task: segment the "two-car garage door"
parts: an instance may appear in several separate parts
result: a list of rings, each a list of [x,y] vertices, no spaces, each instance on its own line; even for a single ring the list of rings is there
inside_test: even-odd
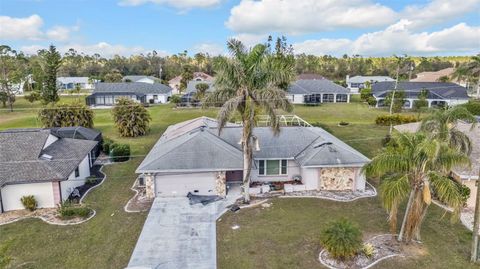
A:
[[[184,197],[190,192],[194,194],[205,195],[216,195],[215,188],[215,178],[214,173],[210,172],[205,173],[197,173],[169,175],[157,175],[155,178],[155,191],[157,197]]]

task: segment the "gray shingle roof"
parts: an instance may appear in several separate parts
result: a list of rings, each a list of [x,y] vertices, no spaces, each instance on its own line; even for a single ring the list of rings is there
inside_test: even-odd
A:
[[[337,84],[336,84],[329,80],[325,79],[315,79],[311,80],[298,80],[289,87],[287,91],[291,94],[307,94],[328,93],[333,93],[348,94],[349,90]]]
[[[217,126],[197,125],[198,118],[185,124],[181,124],[179,128],[170,128],[162,136],[138,168],[136,173],[153,172],[191,171],[234,170],[242,169],[243,165],[242,149],[239,143],[242,131],[242,126],[226,126],[219,136]],[[274,136],[270,127],[255,127],[252,134],[258,138],[260,150],[252,152],[255,159],[266,159],[270,158],[283,159],[293,159],[303,166],[353,166],[360,167],[367,163],[369,159],[332,135],[318,127],[282,127],[281,131],[278,136]],[[177,132],[180,128],[184,128],[182,132]]]
[[[99,141],[101,138],[101,132],[98,131],[93,129],[87,128],[80,126],[77,126],[73,127],[64,127],[52,128],[50,129],[51,133],[52,134],[58,137],[66,138],[81,139],[90,140],[94,140]]]
[[[128,80],[132,82],[136,82],[142,79],[147,78],[148,78],[154,81],[159,81],[160,83],[160,79],[157,78],[153,76],[137,75],[127,75],[122,78],[122,81],[124,81]]]
[[[147,83],[135,82],[126,82],[124,83],[99,83],[95,84],[95,88],[92,94],[110,93],[133,94],[141,95],[152,94],[169,94],[172,90],[170,87],[163,84],[157,83],[151,84]]]
[[[399,82],[397,88],[399,90],[403,90],[406,94],[406,98],[417,98],[418,94],[423,90],[428,90],[428,99],[469,99],[466,88],[457,84],[453,83],[433,82]],[[394,89],[395,82],[378,82],[372,85],[372,92],[374,96],[382,98],[386,97],[388,93]]]
[[[41,130],[37,129],[27,130],[12,130],[0,132],[0,163],[0,186],[9,184],[66,180],[71,173],[97,144],[97,141],[81,140],[65,138],[60,138],[44,148],[48,140],[50,134],[50,130]],[[53,159],[49,160],[40,157],[44,154],[50,155]]]
[[[392,78],[387,76],[353,76],[355,77],[348,78],[346,82],[347,83],[364,83],[368,81],[371,82],[375,82],[392,81],[396,81]]]

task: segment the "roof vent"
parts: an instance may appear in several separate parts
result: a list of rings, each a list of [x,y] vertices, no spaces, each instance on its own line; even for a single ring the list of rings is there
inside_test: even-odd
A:
[[[48,160],[49,161],[53,159],[53,156],[46,154],[42,154],[40,157],[40,159],[44,160]]]

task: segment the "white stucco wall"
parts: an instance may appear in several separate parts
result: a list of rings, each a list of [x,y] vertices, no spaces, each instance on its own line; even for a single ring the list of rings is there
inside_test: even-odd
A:
[[[318,182],[319,184],[319,175],[318,173],[319,169],[317,168],[303,168],[301,169],[302,175],[302,181],[305,186],[306,186],[306,190],[315,190],[319,189]]]
[[[181,197],[185,196],[190,192],[201,195],[216,195],[215,188],[215,172],[206,172],[204,173],[189,173],[185,174],[163,175],[157,174],[155,177],[155,195],[158,197]],[[199,192],[195,192],[196,189]]]
[[[364,173],[362,173],[361,168],[356,168],[355,173],[355,189],[358,191],[364,191],[366,186],[366,178]]]
[[[65,201],[69,196],[73,190],[74,188],[85,184],[85,178],[86,178],[91,175],[90,174],[90,169],[89,158],[90,157],[86,156],[79,165],[79,177],[75,177],[75,171],[72,172],[67,180],[60,183],[61,187],[62,200]]]
[[[155,102],[154,103],[158,104],[159,103],[166,103],[169,95],[167,94],[158,94],[158,99],[153,101]],[[148,100],[153,99],[154,99],[153,94],[149,95],[147,95],[146,102],[149,103],[150,101]]]
[[[462,99],[459,100],[455,99],[450,99],[452,100],[448,100],[447,102],[449,106],[454,106],[464,104],[468,102],[468,100]]]
[[[33,195],[37,201],[39,208],[48,208],[55,207],[54,200],[52,182],[46,182],[42,183],[19,184],[11,185],[7,185],[1,188],[1,194],[4,212],[5,211],[24,209],[24,208],[20,200],[23,196],[29,195]]]
[[[286,96],[289,101],[294,104],[303,104],[304,102],[304,96],[300,94],[287,94]]]
[[[288,160],[287,163],[287,173],[286,175],[268,176],[259,175],[258,164],[257,160],[256,163],[256,167],[252,167],[251,176],[251,181],[254,182],[261,182],[282,181],[288,181],[293,180],[293,176],[301,175],[299,165],[293,160]]]

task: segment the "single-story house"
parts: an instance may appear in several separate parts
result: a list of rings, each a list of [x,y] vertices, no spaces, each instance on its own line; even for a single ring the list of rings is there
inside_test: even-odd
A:
[[[350,103],[350,94],[349,90],[327,79],[309,79],[307,80],[298,80],[289,86],[286,96],[292,104],[308,104],[331,103]]]
[[[456,128],[467,135],[470,139],[472,144],[472,151],[469,157],[471,161],[471,167],[462,167],[454,168],[451,172],[451,176],[461,183],[470,188],[470,196],[467,202],[467,206],[471,208],[475,208],[476,195],[476,191],[479,174],[480,164],[480,118],[479,123],[472,130],[472,124],[466,123],[461,121],[457,122]],[[415,123],[411,123],[394,126],[395,129],[400,132],[415,132],[419,130],[420,126],[420,121]]]
[[[192,80],[194,81],[213,82],[214,78],[208,74],[207,74],[203,72],[195,72],[194,71]],[[182,76],[180,75],[173,78],[168,82],[173,91],[173,94],[179,94],[180,92],[180,82],[182,78]]]
[[[123,97],[130,98],[135,101],[144,104],[155,104],[168,102],[173,90],[168,86],[158,83],[151,84],[139,82],[124,82],[122,83],[97,83],[92,94],[86,98],[86,104],[90,106],[113,106],[116,102],[117,99]]]
[[[93,165],[94,155],[94,150],[99,141],[65,138],[56,135],[47,129],[13,129],[0,132],[0,212],[22,209],[24,208],[20,200],[23,196],[34,195],[39,208],[51,208],[66,200],[75,188],[84,184],[86,178],[90,176],[90,169]]]
[[[181,100],[181,105],[186,106],[195,105],[193,106],[200,105],[199,101],[195,99],[197,91],[197,85],[202,84],[207,84],[209,87],[206,92],[209,93],[213,92],[215,89],[213,83],[213,81],[200,81],[192,80],[188,82],[186,90],[184,95],[182,95]]]
[[[427,94],[428,107],[445,106],[453,106],[466,103],[469,99],[466,88],[454,83],[434,82],[398,82],[397,91],[403,91],[405,94],[405,100],[404,108],[412,108],[415,101],[419,99],[419,95],[426,90]],[[393,91],[396,82],[378,82],[372,85],[372,93],[377,101],[376,107],[389,106],[383,102],[388,94]]]
[[[227,183],[241,182],[243,173],[243,157],[241,145],[242,126],[230,122],[218,135],[218,124],[215,119],[201,117],[169,126],[137,169],[136,173],[142,174],[145,179],[147,196],[156,197],[186,196],[189,192],[202,195],[225,195]],[[254,127],[253,134],[256,139],[253,156],[251,179],[252,185],[268,184],[273,182],[293,184],[297,190],[340,190],[365,191],[365,176],[360,169],[371,160],[321,128],[292,126],[293,127],[282,127],[278,136],[274,135],[270,127]]]
[[[93,89],[95,84],[98,80],[92,80],[87,77],[57,77],[57,82],[59,89],[66,90],[70,90],[75,89],[78,85],[81,89],[85,89],[89,90]]]
[[[412,82],[441,82],[440,80],[444,77],[449,79],[449,81],[458,84],[462,86],[466,86],[466,81],[460,81],[456,79],[451,81],[453,73],[455,72],[455,68],[451,67],[448,68],[442,69],[437,71],[425,72],[423,72],[416,74],[416,78],[409,80]]]
[[[161,80],[153,76],[135,75],[127,75],[129,76],[125,76],[122,78],[122,82],[137,82],[153,84],[156,83],[161,83]]]
[[[350,89],[351,93],[359,93],[360,90],[365,88],[367,82],[371,84],[371,85],[377,82],[390,81],[390,82],[395,81],[395,80],[387,76],[355,76],[351,77],[347,74],[346,79],[347,88]]]

